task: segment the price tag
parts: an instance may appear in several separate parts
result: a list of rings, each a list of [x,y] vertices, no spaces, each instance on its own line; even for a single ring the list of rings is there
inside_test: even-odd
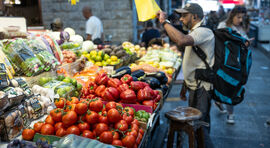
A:
[[[93,66],[94,64],[91,62],[87,61],[85,67],[88,68]]]
[[[103,69],[109,74],[113,74],[114,68],[113,66],[103,66]]]

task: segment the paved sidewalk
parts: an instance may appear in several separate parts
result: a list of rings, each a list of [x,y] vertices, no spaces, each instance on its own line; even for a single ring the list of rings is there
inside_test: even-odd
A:
[[[251,71],[248,82],[246,86],[246,96],[244,101],[240,104],[235,107],[235,125],[228,125],[226,122],[226,114],[220,114],[217,109],[213,104],[211,110],[211,137],[215,148],[270,148],[270,126],[266,124],[266,120],[270,118],[270,59],[265,56],[261,51],[254,49],[253,54],[253,63]],[[167,136],[168,122],[166,118],[164,117],[164,113],[175,108],[180,105],[185,106],[187,105],[187,102],[181,101],[177,98],[179,98],[180,85],[178,84],[173,86],[173,88],[163,108],[162,109],[160,126],[156,129],[155,134],[153,141],[152,147],[158,148],[159,147],[166,147],[166,140]]]

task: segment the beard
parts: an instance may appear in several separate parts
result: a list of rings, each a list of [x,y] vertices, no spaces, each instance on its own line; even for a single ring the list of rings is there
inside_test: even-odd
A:
[[[187,24],[182,23],[183,25],[183,30],[186,31],[193,29],[192,28],[192,22],[190,21],[188,21]]]

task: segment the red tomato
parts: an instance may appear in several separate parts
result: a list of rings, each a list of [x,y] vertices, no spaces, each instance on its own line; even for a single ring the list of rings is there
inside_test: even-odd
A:
[[[75,112],[80,115],[84,114],[88,109],[88,107],[86,103],[79,103],[77,104],[76,104],[75,108]]]
[[[115,109],[113,108],[114,109],[110,109],[108,112],[107,117],[109,122],[114,123],[119,122],[117,121],[121,120],[121,116],[119,112]]]
[[[139,145],[143,136],[141,135],[143,134],[139,133],[137,139],[136,140],[136,144],[138,144]]]
[[[119,133],[116,131],[112,131],[113,137],[114,140],[118,140],[120,137]]]
[[[113,108],[116,108],[116,103],[113,101],[111,101],[107,103],[105,107],[106,109],[106,111],[108,111]]]
[[[75,97],[70,97],[72,98],[67,99],[66,104],[69,105],[74,104],[78,104],[79,103],[79,99]]]
[[[65,104],[66,100],[65,98],[58,98],[60,99],[55,99],[55,101],[54,102],[56,107],[59,108],[63,108]]]
[[[133,135],[136,139],[138,135],[138,132],[136,130],[132,129],[131,131],[126,134],[129,135]]]
[[[67,133],[67,131],[63,128],[58,128],[60,129],[56,130],[56,136],[62,137],[66,135]]]
[[[45,123],[49,124],[54,125],[54,121],[51,115],[48,115],[46,119],[45,118]]]
[[[51,111],[50,114],[51,115],[53,120],[56,122],[60,122],[62,119],[62,114],[63,110],[61,109],[55,109]]]
[[[72,125],[77,122],[77,115],[75,111],[69,111],[62,117],[62,121],[65,126],[69,126]]]
[[[100,98],[96,97],[98,98],[92,99],[95,100],[95,101],[90,102],[89,107],[89,109],[96,112],[100,112],[103,108],[103,104]]]
[[[129,126],[133,120],[133,116],[127,113],[124,113],[123,116],[123,120],[125,120],[128,124]]]
[[[131,127],[131,129],[133,129],[138,132],[139,130],[139,126],[135,124],[132,124]]]
[[[84,130],[82,134],[82,136],[87,138],[94,139],[95,137],[95,135],[93,134],[94,133],[89,130]]]
[[[137,119],[134,119],[131,123],[131,124],[135,124],[139,126],[140,125]]]
[[[113,140],[113,135],[111,131],[103,131],[105,132],[101,133],[100,137],[100,141],[104,143],[111,144]]]
[[[112,145],[121,146],[123,146],[122,141],[120,140],[114,139],[112,143]]]
[[[67,130],[67,134],[71,134],[80,135],[80,131],[78,127],[74,125],[70,126]]]
[[[47,124],[47,123],[43,125],[41,129],[41,134],[46,135],[53,135],[54,133],[54,128],[51,124]]]
[[[22,137],[24,140],[28,140],[29,141],[33,139],[35,134],[35,130],[31,129],[24,129],[22,133]]]
[[[122,142],[123,146],[127,147],[128,148],[133,148],[133,146],[134,146],[136,142],[136,138],[132,135],[130,135],[126,136],[126,137],[122,139]]]
[[[108,124],[109,123],[107,117],[102,115],[100,116],[99,117],[99,123],[103,123]]]
[[[55,131],[56,131],[61,128],[65,128],[64,127],[62,122],[59,122],[55,124],[54,127]]]
[[[90,129],[90,125],[86,122],[82,122],[84,123],[80,123],[79,122],[78,127],[82,133],[84,130],[89,130]]]
[[[115,124],[115,129],[117,129],[121,131],[126,131],[128,129],[128,125],[126,121],[125,120],[121,120]]]
[[[143,136],[144,135],[144,131],[141,127],[139,130],[139,134],[140,132]]]
[[[34,124],[34,129],[36,133],[37,131],[39,134],[42,127],[45,123],[43,122],[38,122]]]
[[[122,112],[123,108],[122,104],[118,103],[116,103],[116,109],[120,112]]]
[[[98,136],[105,131],[108,131],[109,129],[108,125],[103,123],[98,123],[95,129],[96,133],[97,137]]]
[[[134,117],[134,109],[130,107],[126,107],[123,109],[125,113],[127,113],[133,117]]]
[[[66,106],[65,112],[66,110],[66,112],[71,111],[75,111],[76,104],[73,104]]]
[[[92,130],[94,131],[95,130],[97,125],[99,124],[97,123],[93,124],[92,125]]]
[[[80,120],[84,122],[86,122],[86,116],[85,115],[81,115],[81,117],[80,115],[78,120]]]
[[[88,109],[86,116],[86,121],[90,124],[98,123],[99,117],[99,116],[96,112],[92,111],[89,111]]]

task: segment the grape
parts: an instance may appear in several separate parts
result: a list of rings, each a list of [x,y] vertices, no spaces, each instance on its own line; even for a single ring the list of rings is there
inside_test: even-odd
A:
[[[20,140],[16,139],[13,141],[13,145],[16,146],[20,144]]]
[[[38,139],[36,142],[37,145],[41,145],[42,141],[41,139]]]

